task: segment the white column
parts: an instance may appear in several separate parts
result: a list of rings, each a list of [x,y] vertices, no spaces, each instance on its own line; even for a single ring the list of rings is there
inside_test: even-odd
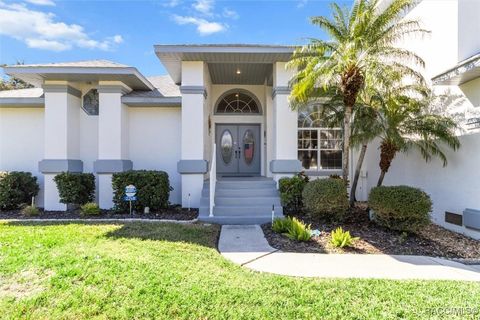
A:
[[[275,62],[273,68],[273,87],[272,91],[273,105],[273,139],[274,143],[273,150],[273,159],[270,164],[270,170],[277,181],[281,176],[291,175],[301,170],[301,166],[297,156],[297,128],[298,115],[297,111],[292,111],[289,104],[288,97],[290,93],[289,83],[292,73],[290,70],[286,70],[284,62]]]
[[[83,172],[83,164],[79,159],[79,115],[81,103],[81,92],[71,86],[66,82],[55,82],[53,83],[47,83],[43,86],[45,98],[45,110],[44,121],[45,133],[44,158],[39,164],[39,169],[44,175],[44,206],[45,210],[51,210],[66,211],[66,205],[60,203],[57,187],[53,179],[59,173],[64,171],[75,172]]]
[[[189,206],[198,208],[200,205],[201,192],[203,187],[204,175],[208,170],[208,164],[204,156],[205,132],[204,117],[205,99],[207,94],[205,86],[205,77],[204,72],[205,66],[203,61],[184,61],[182,64],[182,84],[181,88],[182,96],[182,110],[181,153],[181,159],[178,164],[177,168],[182,177],[182,206],[185,207]]]
[[[113,207],[113,192],[111,182],[112,174],[116,172],[120,172],[133,169],[132,163],[128,158],[128,113],[127,106],[121,102],[121,96],[131,91],[129,87],[120,82],[105,82],[101,81],[98,86],[99,98],[98,160],[94,162],[94,169],[97,174],[98,184],[98,199],[100,208],[105,209],[109,209]]]

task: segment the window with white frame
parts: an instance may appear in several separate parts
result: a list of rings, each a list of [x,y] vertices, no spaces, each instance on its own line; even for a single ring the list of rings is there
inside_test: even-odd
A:
[[[302,167],[306,170],[312,171],[327,170],[337,170],[342,168],[342,132],[341,128],[328,128],[322,121],[322,105],[312,105],[307,109],[298,112],[298,160],[302,163]]]

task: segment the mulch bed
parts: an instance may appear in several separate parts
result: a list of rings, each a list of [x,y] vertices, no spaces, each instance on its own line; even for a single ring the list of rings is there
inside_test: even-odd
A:
[[[262,225],[265,236],[272,247],[288,252],[317,253],[338,253],[371,254],[412,255],[422,255],[436,257],[442,257],[460,261],[464,263],[480,264],[480,241],[472,239],[463,235],[450,231],[437,225],[431,224],[417,234],[404,234],[381,227],[369,220],[365,205],[360,204],[348,214],[345,220],[340,223],[332,223],[313,220],[307,216],[298,216],[298,218],[311,225],[311,229],[317,229],[321,231],[320,235],[307,242],[299,242],[291,240],[284,235],[273,232],[270,223]],[[350,248],[335,248],[330,243],[330,232],[338,227],[341,227],[360,239]]]
[[[26,219],[24,220],[33,219],[128,219],[158,219],[179,220],[183,221],[196,219],[198,216],[198,209],[189,209],[181,208],[181,206],[171,206],[169,208],[154,212],[150,212],[149,214],[139,213],[132,214],[119,212],[108,210],[102,210],[100,215],[90,215],[86,216],[81,214],[79,210],[67,211],[41,211],[40,215],[36,216],[25,216],[21,214],[20,210],[4,211],[0,211],[0,219]]]

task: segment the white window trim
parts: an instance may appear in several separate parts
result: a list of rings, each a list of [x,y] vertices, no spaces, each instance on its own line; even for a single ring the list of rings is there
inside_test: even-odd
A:
[[[342,170],[341,166],[337,168],[321,168],[321,151],[343,151],[340,147],[339,149],[335,148],[322,148],[321,145],[320,132],[323,130],[329,130],[342,131],[342,128],[315,127],[298,127],[298,132],[303,131],[313,131],[313,130],[317,131],[317,149],[311,148],[300,148],[297,142],[297,153],[300,151],[317,151],[317,169],[307,169],[302,166],[302,167],[307,173],[311,174],[319,173],[323,172],[331,174],[337,173]],[[297,140],[298,142],[298,135]]]

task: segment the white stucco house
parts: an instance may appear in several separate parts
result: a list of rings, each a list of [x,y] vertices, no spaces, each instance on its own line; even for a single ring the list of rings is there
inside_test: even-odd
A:
[[[65,206],[59,203],[53,176],[61,171],[94,172],[97,178],[97,201],[102,208],[110,208],[112,204],[111,173],[132,169],[153,169],[167,171],[174,189],[169,200],[185,207],[198,207],[203,219],[224,222],[241,221],[246,212],[264,220],[270,217],[272,204],[278,216],[282,212],[275,183],[280,177],[304,170],[314,178],[341,173],[341,130],[321,128],[321,120],[316,117],[316,106],[300,112],[292,111],[289,105],[289,80],[293,72],[284,68],[294,50],[293,46],[247,45],[156,45],[153,50],[169,74],[146,78],[136,68],[105,60],[10,66],[4,68],[6,73],[32,84],[36,88],[0,92],[0,170],[20,170],[34,172],[41,184],[41,192],[37,200],[38,204],[48,210],[65,210]],[[463,217],[465,208],[480,209],[480,171],[476,170],[480,161],[480,135],[479,131],[480,97],[480,19],[480,2],[459,0],[421,1],[407,14],[406,19],[419,16],[425,28],[433,32],[425,39],[412,39],[402,45],[414,50],[425,59],[427,66],[424,72],[439,93],[445,93],[454,103],[444,103],[440,111],[458,117],[464,129],[460,134],[463,146],[459,152],[448,152],[449,164],[445,169],[436,161],[426,164],[418,154],[398,155],[385,179],[385,185],[404,184],[420,187],[431,195],[434,205],[433,222],[480,239],[480,214]],[[366,200],[378,177],[378,143],[374,142],[367,153],[357,193],[357,199]],[[460,226],[446,221],[446,211],[464,218]],[[352,173],[357,157],[357,149],[350,154]]]

